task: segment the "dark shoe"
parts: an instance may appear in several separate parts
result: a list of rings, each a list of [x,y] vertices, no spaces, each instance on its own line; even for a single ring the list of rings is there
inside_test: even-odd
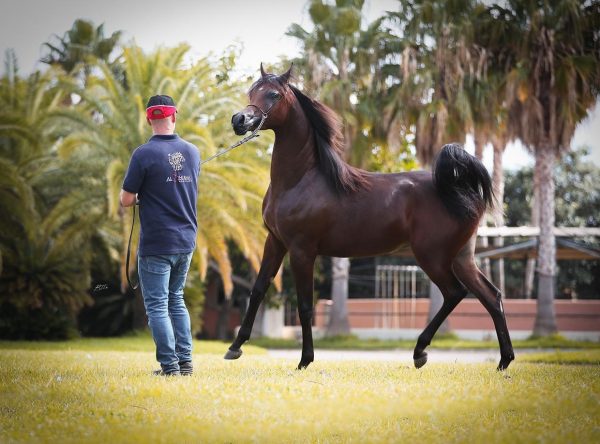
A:
[[[164,372],[161,368],[160,370],[156,370],[152,372],[152,375],[157,376],[164,376],[168,377],[173,376],[181,376],[181,372],[176,370],[174,371],[168,372]]]
[[[180,374],[183,376],[192,376],[193,374],[193,365],[191,361],[187,361],[189,362],[180,362],[179,367],[180,365]]]

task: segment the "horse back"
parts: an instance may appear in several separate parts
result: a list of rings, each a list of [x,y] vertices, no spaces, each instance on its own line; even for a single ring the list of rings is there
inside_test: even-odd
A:
[[[387,174],[368,173],[364,187],[354,192],[344,194],[336,193],[319,174],[307,174],[297,186],[284,192],[275,192],[270,187],[263,204],[263,217],[269,230],[289,248],[310,243],[317,254],[340,257],[373,256],[392,252],[408,244],[412,246],[415,239],[438,238],[442,231],[447,240],[458,234],[458,222],[449,215],[435,189],[430,172],[424,171]]]

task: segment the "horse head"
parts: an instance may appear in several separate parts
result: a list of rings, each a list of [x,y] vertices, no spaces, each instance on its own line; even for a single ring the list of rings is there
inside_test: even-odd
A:
[[[289,81],[291,76],[292,66],[283,74],[277,75],[265,72],[261,63],[260,68],[261,78],[252,85],[248,93],[250,103],[242,110],[234,114],[231,121],[234,130],[237,135],[243,135],[250,131],[254,131],[258,126],[264,117],[263,129],[273,129],[285,122],[291,103],[291,95],[293,95],[289,87]]]

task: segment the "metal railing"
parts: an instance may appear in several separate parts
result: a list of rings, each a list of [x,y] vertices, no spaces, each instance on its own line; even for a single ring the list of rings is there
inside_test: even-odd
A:
[[[409,317],[408,326],[412,328],[415,326],[416,304],[416,298],[420,296],[428,295],[430,283],[429,279],[420,267],[412,265],[377,265],[375,272],[375,298],[391,300],[391,303],[382,304],[382,310],[377,317],[376,322],[376,328],[400,328],[400,316]]]

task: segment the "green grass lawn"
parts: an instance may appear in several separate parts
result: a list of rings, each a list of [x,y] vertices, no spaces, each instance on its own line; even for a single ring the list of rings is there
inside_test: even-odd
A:
[[[81,338],[65,341],[0,341],[0,349],[70,350],[145,351],[152,351],[154,347],[148,331],[144,331],[121,337],[111,338]],[[313,342],[316,349],[363,350],[389,350],[400,349],[413,350],[416,340],[361,340],[354,336],[342,336],[338,337],[318,339]],[[600,342],[588,341],[576,341],[567,339],[559,335],[547,337],[513,341],[514,349],[546,349],[550,348],[563,349],[600,349]],[[430,348],[447,349],[498,349],[498,344],[496,340],[487,340],[481,341],[460,339],[452,334],[435,336]],[[244,346],[244,354],[266,354],[265,348],[280,349],[301,349],[300,341],[289,339],[253,338]],[[230,341],[225,342],[217,341],[196,341],[196,347],[199,352],[221,354],[230,345]]]
[[[127,336],[107,338],[80,338],[64,341],[6,341],[0,340],[0,351],[9,349],[32,350],[92,351],[112,351],[151,352],[155,350],[155,347],[149,332],[144,331]],[[225,343],[221,341],[203,341],[194,340],[194,351],[203,354],[211,354],[224,355],[230,343]],[[266,354],[266,349],[250,344],[244,345],[244,354]]]
[[[330,349],[374,350],[413,349],[417,340],[381,340],[377,339],[361,340],[354,336],[336,337],[318,339],[314,341],[315,348]],[[587,349],[600,349],[600,341],[576,341],[567,339],[559,335],[548,337],[540,338],[532,338],[524,340],[513,340],[513,347],[517,349],[556,348]],[[475,340],[463,340],[452,334],[446,335],[435,335],[430,348],[449,349],[498,349],[498,343],[496,339],[479,341]],[[301,348],[301,343],[297,340],[285,339],[257,338],[259,339],[251,339],[250,343],[261,347],[279,349]]]
[[[169,378],[152,377],[148,373],[156,367],[151,339],[142,336],[128,339],[80,340],[68,347],[63,343],[0,343],[0,442],[96,442],[100,443],[141,442],[321,442],[507,442],[600,442],[600,365],[564,365],[527,363],[520,356],[505,373],[495,372],[495,364],[427,364],[422,370],[415,370],[411,363],[315,362],[305,371],[292,370],[297,362],[266,357],[263,350],[246,346],[241,360],[225,362],[221,356],[228,344],[199,342],[195,344],[195,373],[193,377]],[[546,362],[561,362],[560,355],[570,360],[573,353],[583,356],[598,355],[596,350],[583,350],[539,359]]]
[[[594,349],[592,350],[588,350],[566,351],[558,350],[540,353],[532,353],[524,354],[518,358],[521,362],[542,363],[576,365],[591,365],[600,366],[600,349]]]

